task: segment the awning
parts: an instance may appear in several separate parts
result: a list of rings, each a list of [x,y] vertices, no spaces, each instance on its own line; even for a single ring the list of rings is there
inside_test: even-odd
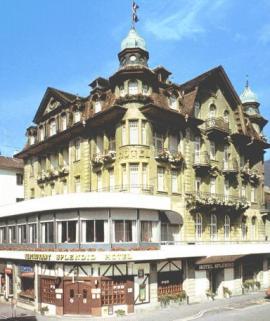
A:
[[[200,259],[196,261],[196,265],[197,269],[202,270],[212,269],[223,268],[229,268],[234,266],[235,261],[245,256],[243,255],[227,255],[223,256],[212,256]]]
[[[32,278],[36,277],[35,276],[34,272],[21,272],[20,275],[20,277]]]
[[[168,223],[176,225],[182,225],[183,223],[183,219],[181,215],[181,214],[178,213],[173,211],[162,211],[160,215],[161,222],[166,223]]]

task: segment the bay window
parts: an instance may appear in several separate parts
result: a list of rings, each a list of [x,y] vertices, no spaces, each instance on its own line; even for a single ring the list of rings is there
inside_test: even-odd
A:
[[[100,242],[104,242],[105,240],[105,220],[84,220],[86,221],[82,221],[82,227],[83,235],[82,242],[89,243]]]
[[[131,220],[115,220],[114,223],[114,242],[132,242],[133,240],[132,225],[133,221]]]
[[[164,139],[162,134],[155,132],[154,135],[154,144],[156,155],[157,155],[163,151],[164,147]]]
[[[61,222],[58,222],[58,243],[75,243],[77,240],[77,221],[65,221]]]
[[[128,91],[129,95],[137,95],[138,93],[138,82],[136,81],[129,81],[128,86]]]
[[[45,223],[41,223],[41,237],[42,243],[53,243],[54,241],[54,223],[52,222],[43,222]]]
[[[138,125],[138,121],[136,120],[130,120],[129,123],[129,143],[132,144],[139,144],[139,138]]]
[[[156,221],[141,221],[141,242],[158,242],[157,223]]]

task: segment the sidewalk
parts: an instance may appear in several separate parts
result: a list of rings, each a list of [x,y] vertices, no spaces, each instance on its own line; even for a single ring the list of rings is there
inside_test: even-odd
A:
[[[165,321],[188,321],[197,319],[206,312],[218,310],[221,311],[230,308],[244,308],[248,306],[259,304],[264,300],[264,290],[259,292],[253,293],[240,296],[236,296],[228,299],[222,299],[187,305],[186,304],[169,306],[166,308],[152,308],[139,311],[139,312],[122,317],[111,316],[107,317],[72,316],[42,316],[36,313],[36,320],[39,321],[54,321],[52,320],[67,321],[71,320],[80,321],[86,321],[86,319],[93,321],[99,321],[103,320],[114,321]],[[4,304],[0,303],[0,320],[4,320],[6,318],[11,316],[11,309],[9,304]],[[20,308],[17,308],[16,315],[18,316],[29,315],[35,315],[33,312],[30,312]]]

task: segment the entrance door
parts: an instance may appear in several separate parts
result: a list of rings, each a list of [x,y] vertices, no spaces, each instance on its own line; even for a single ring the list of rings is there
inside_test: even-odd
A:
[[[71,281],[65,281],[64,284],[64,314],[91,314],[91,304],[90,300],[91,294],[91,289],[90,282],[76,282],[72,283]]]
[[[224,270],[222,269],[214,269],[210,271],[209,272],[210,289],[212,290],[213,294],[214,293],[218,294],[219,287],[222,281],[224,281]]]

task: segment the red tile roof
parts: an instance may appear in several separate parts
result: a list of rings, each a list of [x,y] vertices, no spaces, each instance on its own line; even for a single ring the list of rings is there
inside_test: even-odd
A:
[[[17,158],[13,158],[9,157],[0,156],[0,169],[23,169],[24,165],[24,164],[23,160]]]

